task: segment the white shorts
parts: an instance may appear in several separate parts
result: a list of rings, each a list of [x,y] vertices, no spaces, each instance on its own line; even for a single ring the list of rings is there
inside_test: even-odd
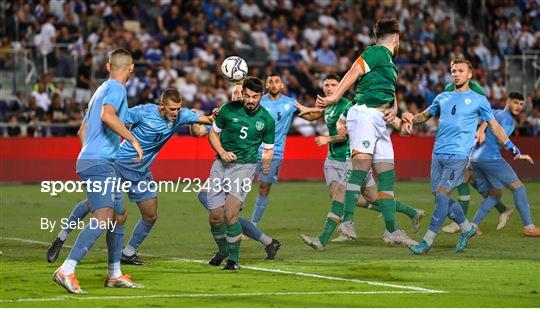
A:
[[[373,163],[380,163],[385,162],[390,163],[394,163],[394,155],[393,148],[389,133],[386,128],[387,125],[384,119],[384,113],[374,108],[370,108],[365,105],[360,105],[356,104],[350,108],[347,115],[347,127],[349,134],[351,153],[365,153],[373,155]]]

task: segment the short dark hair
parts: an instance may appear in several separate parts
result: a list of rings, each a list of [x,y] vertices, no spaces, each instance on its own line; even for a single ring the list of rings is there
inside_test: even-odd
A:
[[[394,19],[381,19],[379,20],[378,20],[373,29],[376,39],[381,39],[385,37],[386,35],[400,33],[400,26],[398,21]]]
[[[331,73],[327,75],[324,80],[335,80],[339,82],[341,79],[341,77],[337,74],[335,73]]]
[[[281,79],[282,79],[281,74],[280,74],[277,72],[272,72],[265,78],[267,79],[271,77],[276,77],[276,76],[280,78]]]
[[[172,101],[176,103],[182,103],[182,98],[179,92],[176,88],[170,87],[164,90],[161,95],[160,100],[161,101],[165,104],[166,104],[170,101]]]
[[[261,93],[264,91],[264,87],[263,83],[259,78],[251,76],[247,76],[244,80],[242,85],[244,90],[248,89],[252,91],[257,93]]]
[[[456,65],[454,64],[466,63],[470,71],[472,71],[473,67],[471,62],[465,58],[459,57],[451,61],[451,66]]]
[[[524,100],[524,96],[520,93],[516,92],[512,92],[508,94],[508,99],[511,100],[517,100],[522,101]]]

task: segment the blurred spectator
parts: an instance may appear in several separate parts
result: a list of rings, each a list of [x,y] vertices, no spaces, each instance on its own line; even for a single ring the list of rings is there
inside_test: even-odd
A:
[[[92,67],[93,61],[92,55],[87,54],[84,59],[83,63],[79,67],[77,73],[76,85],[75,94],[75,101],[81,105],[89,102],[91,98],[91,87],[93,86],[93,82],[91,76]]]
[[[48,110],[50,105],[51,105],[51,99],[46,91],[46,87],[45,80],[43,79],[38,83],[37,88],[37,90],[34,90],[30,96],[34,99],[30,101],[34,102],[36,107],[41,109],[44,112]]]

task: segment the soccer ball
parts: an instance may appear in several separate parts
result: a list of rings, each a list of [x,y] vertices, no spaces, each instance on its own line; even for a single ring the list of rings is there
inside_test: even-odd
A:
[[[243,80],[247,76],[248,72],[248,67],[246,61],[240,57],[236,56],[232,56],[227,58],[222,62],[221,66],[221,70],[223,77],[227,80],[231,82],[237,82]]]

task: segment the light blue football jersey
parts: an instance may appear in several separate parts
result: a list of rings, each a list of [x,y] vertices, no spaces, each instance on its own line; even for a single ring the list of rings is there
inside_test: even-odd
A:
[[[125,122],[133,125],[131,132],[140,143],[142,148],[144,157],[142,162],[138,163],[133,162],[132,158],[137,158],[138,155],[132,145],[127,141],[123,141],[118,152],[116,157],[117,163],[128,169],[136,171],[143,172],[147,170],[162,147],[174,134],[179,127],[183,125],[190,125],[198,121],[200,116],[188,109],[182,108],[174,123],[169,122],[165,117],[161,116],[158,105],[147,103],[129,109],[127,115]]]
[[[260,105],[263,107],[271,114],[275,121],[275,130],[274,159],[282,159],[284,152],[287,134],[290,128],[294,115],[299,110],[294,106],[296,99],[281,94],[278,100],[272,100],[268,93],[261,98]],[[262,153],[262,146],[259,150],[259,153]]]
[[[102,107],[106,104],[113,106],[116,110],[116,114],[123,123],[127,114],[128,105],[125,87],[117,79],[109,79],[102,84],[96,91],[89,102],[88,111],[84,118],[86,122],[86,133],[82,148],[77,159],[76,169],[77,173],[85,170],[93,166],[114,161],[120,142],[120,136],[113,131],[102,122],[101,117]]]
[[[433,116],[439,116],[439,128],[436,137],[433,153],[438,154],[451,154],[460,155],[468,157],[471,152],[479,119],[483,121],[489,121],[495,119],[486,97],[469,90],[466,92],[444,92],[439,94],[428,108],[429,114]]]
[[[488,160],[496,160],[502,158],[501,153],[502,146],[494,134],[492,129],[489,125],[485,134],[485,139],[484,143],[475,145],[471,158],[471,160],[475,161]],[[514,118],[511,112],[506,109],[501,110],[495,110],[494,113],[495,118],[504,130],[509,137],[515,129],[515,125]]]

